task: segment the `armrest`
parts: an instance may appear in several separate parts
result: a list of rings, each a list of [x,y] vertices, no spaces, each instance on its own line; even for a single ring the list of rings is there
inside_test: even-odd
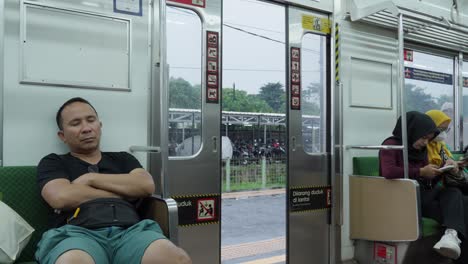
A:
[[[350,176],[350,235],[351,239],[360,239],[376,241],[413,241],[418,239],[421,233],[420,222],[420,211],[419,185],[416,180],[404,179],[400,179],[388,180],[382,177],[356,176]]]
[[[146,219],[151,219],[156,221],[160,226],[165,236],[170,239],[173,243],[177,245],[178,239],[178,211],[177,204],[175,200],[171,198],[162,198],[155,195],[143,199],[138,209],[139,214],[141,218]]]

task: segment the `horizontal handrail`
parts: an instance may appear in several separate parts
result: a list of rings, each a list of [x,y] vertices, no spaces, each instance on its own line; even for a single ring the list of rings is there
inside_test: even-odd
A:
[[[130,152],[143,152],[156,153],[160,153],[161,151],[160,147],[156,146],[132,146],[129,148]]]
[[[400,145],[350,145],[346,146],[346,148],[347,150],[352,149],[357,149],[374,150],[403,150],[404,146]]]

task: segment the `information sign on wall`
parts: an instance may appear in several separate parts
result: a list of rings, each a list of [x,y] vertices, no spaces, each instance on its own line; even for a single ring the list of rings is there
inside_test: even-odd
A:
[[[407,79],[411,79],[429,82],[451,85],[453,84],[453,76],[450,74],[444,73],[425,70],[414,68],[409,67],[405,67],[405,78]]]
[[[137,16],[142,16],[142,0],[115,0],[113,1],[114,5],[114,12]]]
[[[301,211],[311,211],[327,209],[331,207],[331,186],[313,186],[311,187],[294,187],[289,190],[289,199],[290,211],[294,212]]]

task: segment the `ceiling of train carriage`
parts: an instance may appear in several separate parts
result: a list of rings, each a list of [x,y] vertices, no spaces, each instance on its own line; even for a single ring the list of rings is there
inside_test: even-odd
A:
[[[365,16],[381,10],[386,9],[393,13],[395,7],[399,7],[408,9],[441,18],[443,17],[452,23],[462,25],[468,26],[468,1],[464,0],[354,0],[350,1],[343,1],[349,3],[348,11],[352,12],[351,9],[355,8],[360,9],[361,12],[366,12],[368,13],[361,16]]]
[[[450,1],[426,0],[413,0],[409,1],[395,0],[381,0],[377,1],[359,0],[351,0],[346,7],[346,9],[350,17],[351,21],[362,21],[386,28],[392,28],[396,30],[399,24],[398,14],[403,14],[404,35],[405,41],[411,41],[425,45],[438,47],[454,51],[462,51],[467,49],[468,37],[467,1],[454,0]]]

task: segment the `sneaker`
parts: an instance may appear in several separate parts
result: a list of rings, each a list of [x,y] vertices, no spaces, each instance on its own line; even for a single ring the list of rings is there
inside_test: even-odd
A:
[[[433,246],[434,250],[438,252],[440,255],[453,259],[458,259],[461,253],[460,245],[461,241],[459,239],[455,230],[451,229],[447,229],[441,239]]]

